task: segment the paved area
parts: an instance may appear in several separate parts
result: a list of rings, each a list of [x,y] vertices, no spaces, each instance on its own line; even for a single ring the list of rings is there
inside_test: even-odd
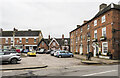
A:
[[[41,54],[37,55],[37,57],[29,57],[23,58],[23,59],[20,63],[15,66],[26,65],[24,66],[29,65],[38,65],[45,64],[49,66],[47,68],[37,69],[32,69],[18,70],[14,70],[2,71],[2,76],[118,76],[118,65],[82,65],[81,61],[80,59],[72,58],[57,58],[53,56],[51,56],[48,54]],[[4,65],[2,66],[7,66],[11,67],[16,65],[12,65],[8,64],[9,65]]]

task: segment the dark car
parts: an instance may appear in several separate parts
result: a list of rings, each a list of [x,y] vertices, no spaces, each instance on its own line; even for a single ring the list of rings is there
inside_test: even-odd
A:
[[[47,49],[46,54],[50,54],[52,50],[48,50]]]

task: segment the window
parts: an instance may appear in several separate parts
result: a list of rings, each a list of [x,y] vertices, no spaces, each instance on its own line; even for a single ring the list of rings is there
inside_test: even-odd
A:
[[[97,38],[97,30],[95,30],[94,33],[94,38],[98,39]]]
[[[78,38],[76,36],[76,44],[78,42]]]
[[[90,25],[87,25],[87,29],[91,28],[90,27]]]
[[[90,52],[90,45],[87,45],[87,52]]]
[[[76,44],[76,52],[78,52],[78,48]]]
[[[102,45],[102,54],[107,54],[108,50],[108,42],[103,42]]]
[[[94,21],[94,26],[98,25],[97,24],[97,20]]]
[[[106,22],[105,21],[105,14],[102,18],[102,23]]]
[[[78,32],[76,30],[76,36]]]
[[[42,47],[44,44],[44,42],[42,42]]]
[[[82,42],[82,35],[80,37]]]
[[[13,43],[13,38],[11,38],[11,43]]]
[[[102,29],[102,36],[106,37],[106,27],[105,27],[103,28]]]
[[[90,32],[88,32],[87,35],[87,37],[90,37]]]
[[[26,43],[28,43],[28,39],[26,39]]]
[[[22,43],[22,39],[20,37],[19,42]]]
[[[8,38],[6,38],[6,43],[8,43]]]
[[[82,28],[80,30],[82,33]]]
[[[56,44],[57,43],[53,42],[53,46],[56,46]]]
[[[36,43],[36,39],[34,39],[34,43]]]

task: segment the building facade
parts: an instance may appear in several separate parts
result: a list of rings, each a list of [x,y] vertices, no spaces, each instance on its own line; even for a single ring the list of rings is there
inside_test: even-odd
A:
[[[41,40],[38,45],[38,47],[43,49],[50,50],[68,50],[69,51],[70,47],[69,49],[70,44],[69,46],[70,40],[69,38],[64,38],[64,35],[62,35],[62,38],[50,38],[50,34],[48,38],[49,39],[43,39],[45,38],[41,39]]]
[[[17,49],[23,50],[21,49],[27,49],[31,51],[31,50],[35,50],[37,47],[38,43],[41,39],[43,36],[42,37],[42,33],[39,29],[38,31],[36,30],[34,31],[30,29],[27,31],[16,31],[15,34],[14,38],[13,36],[13,31],[5,31],[1,30],[1,34],[0,39],[1,41],[0,46],[1,44],[1,49],[9,49],[13,47],[13,46]]]
[[[120,45],[120,35],[119,37],[120,31],[120,4],[116,4],[112,3],[111,4],[107,6],[107,4],[101,4],[99,10],[99,11],[92,19],[88,21],[83,21],[85,22],[81,25],[77,25],[77,28],[70,32],[70,50],[73,52],[75,52],[79,54],[84,54],[84,55],[88,53],[88,52],[92,52],[94,57],[96,57],[99,53],[102,56],[106,56],[107,58],[108,53],[111,53],[114,59],[118,59],[120,56],[120,47],[119,49]]]

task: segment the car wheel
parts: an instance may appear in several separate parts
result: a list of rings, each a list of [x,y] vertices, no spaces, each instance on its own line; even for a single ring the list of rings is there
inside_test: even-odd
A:
[[[62,56],[57,56],[60,58],[62,58]]]
[[[17,59],[11,59],[10,63],[13,64],[17,64]]]
[[[71,57],[74,57],[72,54]]]

